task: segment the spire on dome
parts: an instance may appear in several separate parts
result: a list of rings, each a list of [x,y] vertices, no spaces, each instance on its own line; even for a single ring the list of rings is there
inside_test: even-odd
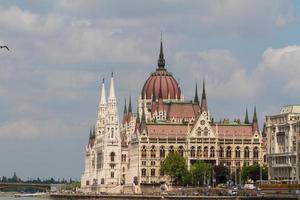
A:
[[[109,98],[111,99],[115,99],[115,95],[114,84],[114,80],[113,73],[112,71],[111,76],[110,89]]]
[[[129,100],[128,113],[132,113],[131,99],[131,96],[129,96]]]
[[[106,99],[105,90],[104,77],[102,80],[102,89],[101,93],[100,104],[106,104]]]
[[[208,113],[207,112],[207,104],[206,95],[205,86],[205,82],[203,79],[203,88],[202,95],[201,104],[201,108],[200,109],[201,113],[204,112]]]
[[[194,100],[194,104],[199,104],[198,93],[197,84],[196,82],[195,93]]]
[[[249,124],[249,120],[247,107],[246,109],[245,119],[244,122],[245,124]]]
[[[161,39],[160,50],[158,62],[158,68],[161,69],[165,69],[165,61],[163,51],[162,36],[161,34]]]

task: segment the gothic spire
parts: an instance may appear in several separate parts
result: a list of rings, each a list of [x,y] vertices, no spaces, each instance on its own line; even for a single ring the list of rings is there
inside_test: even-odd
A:
[[[256,105],[254,108],[253,122],[253,123],[257,123],[258,122],[257,118]]]
[[[100,104],[103,104],[101,105],[106,104],[106,98],[105,91],[104,78],[102,80],[102,88],[100,100]]]
[[[127,108],[126,101],[126,97],[125,99],[124,110],[123,114],[124,112],[124,115],[127,114]]]
[[[163,50],[162,38],[161,38],[160,51],[159,55],[158,64],[159,69],[165,69],[165,61],[164,57]]]
[[[92,138],[95,139],[96,135],[95,126],[94,124],[93,129]]]
[[[207,112],[207,104],[206,95],[205,86],[205,82],[203,79],[203,88],[202,95],[201,104],[201,108],[200,109],[201,113],[204,112],[208,113]]]
[[[110,91],[109,95],[109,99],[115,99],[115,95],[114,84],[114,80],[113,73],[112,71],[111,76]]]
[[[90,131],[89,138],[91,141],[92,137],[92,128],[90,126]]]
[[[246,109],[245,119],[244,122],[245,124],[249,124],[249,120],[247,107]]]
[[[195,93],[194,100],[194,104],[199,104],[198,93],[197,89],[198,91],[197,87],[197,83],[196,82]]]
[[[132,109],[131,100],[131,96],[129,96],[129,100],[128,113],[132,113]]]
[[[136,123],[140,123],[139,109],[137,109],[136,122]]]
[[[143,107],[142,109],[142,113],[141,122],[145,122],[144,123],[146,122],[145,116],[145,112]]]

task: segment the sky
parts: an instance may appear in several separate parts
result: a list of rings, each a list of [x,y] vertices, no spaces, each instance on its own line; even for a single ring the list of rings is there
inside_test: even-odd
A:
[[[159,51],[160,39],[162,32],[166,67],[180,83],[185,100],[192,100],[196,82],[200,85],[205,78],[209,111],[215,120],[243,118],[247,107],[251,118],[256,104],[260,126],[262,126],[265,116],[279,113],[281,106],[291,104],[299,104],[300,72],[300,2],[287,0],[201,0],[155,0],[151,1],[131,0],[122,1],[110,0],[97,1],[93,0],[0,0],[0,45],[9,45],[10,51],[0,50],[0,176],[12,176],[14,172],[24,179],[37,178],[71,178],[79,180],[84,164],[84,148],[87,143],[90,127],[95,123],[100,93],[101,80],[105,77],[106,91],[108,91],[110,74],[114,72],[116,91],[120,118],[125,98],[131,97],[135,108],[138,96],[147,77],[156,69]]]

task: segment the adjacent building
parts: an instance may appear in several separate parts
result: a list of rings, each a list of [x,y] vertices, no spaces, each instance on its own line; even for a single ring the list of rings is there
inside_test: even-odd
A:
[[[300,105],[287,105],[282,108],[279,114],[270,116],[266,116],[265,131],[267,135],[267,162],[269,170],[269,180],[273,181],[277,181],[289,183],[300,183],[299,164],[299,149],[300,145],[299,141],[300,127]]]
[[[160,164],[170,152],[177,152],[185,158],[189,167],[198,160],[202,160],[213,165],[226,165],[234,175],[231,180],[239,184],[238,172],[242,166],[257,164],[262,164],[266,150],[263,136],[259,130],[256,109],[254,108],[253,117],[250,122],[247,109],[243,120],[237,119],[231,121],[225,118],[220,121],[214,121],[209,110],[205,84],[203,80],[201,99],[198,95],[197,83],[193,100],[185,100],[181,89],[176,79],[166,68],[162,44],[161,42],[159,57],[156,69],[146,80],[141,90],[136,111],[132,112],[131,97],[127,105],[125,101],[123,116],[119,126],[112,76],[108,101],[106,103],[104,83],[102,89],[98,112],[98,116],[95,130],[91,132],[89,142],[86,148],[85,171],[81,179],[81,187],[87,191],[100,191],[104,188],[113,188],[109,191],[123,191],[129,187],[134,187],[134,192],[138,192],[138,187],[142,184],[162,183],[168,181],[168,177],[160,173]]]

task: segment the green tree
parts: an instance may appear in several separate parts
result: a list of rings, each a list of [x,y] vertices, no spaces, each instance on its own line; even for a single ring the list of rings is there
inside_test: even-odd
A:
[[[228,179],[229,175],[229,169],[225,166],[219,165],[217,165],[213,167],[214,175],[217,184],[222,183],[226,183]]]
[[[245,182],[250,179],[251,180],[255,181],[260,180],[260,175],[262,172],[262,180],[267,180],[268,178],[268,170],[266,166],[261,166],[257,164],[249,166],[245,166],[242,168],[241,175],[243,182]]]
[[[190,172],[192,176],[192,181],[194,185],[203,185],[204,183],[204,181],[208,180],[210,178],[211,166],[210,164],[206,163],[203,161],[198,160],[198,161],[191,166]]]
[[[168,155],[162,163],[160,169],[162,174],[165,174],[170,176],[173,183],[180,184],[184,184],[184,178],[187,174],[188,172],[186,163],[184,158],[181,156],[176,152],[172,153],[169,153]]]

